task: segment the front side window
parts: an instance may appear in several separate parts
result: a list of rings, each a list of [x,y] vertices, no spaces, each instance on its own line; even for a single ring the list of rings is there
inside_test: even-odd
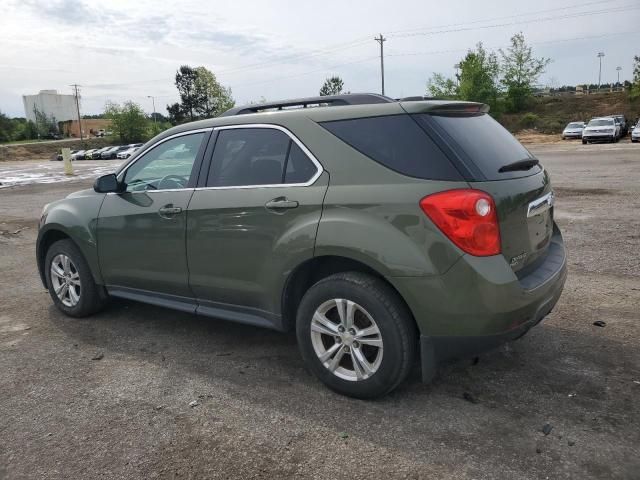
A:
[[[313,176],[317,170],[314,164],[296,143],[286,134],[280,130],[267,128],[236,128],[221,130],[218,136],[207,181],[207,187],[233,187],[307,183]]]
[[[184,135],[165,141],[146,153],[127,169],[124,180],[128,192],[135,191],[162,190],[170,189],[186,188],[193,172],[193,167],[205,133],[197,133]]]

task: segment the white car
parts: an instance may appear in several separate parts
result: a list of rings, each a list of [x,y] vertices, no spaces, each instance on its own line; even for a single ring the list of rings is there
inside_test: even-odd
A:
[[[631,134],[631,140],[634,144],[640,141],[640,122],[638,122],[638,124],[634,127],[632,127]]]
[[[568,138],[582,138],[582,133],[585,126],[585,122],[570,122],[565,128],[562,133],[562,139],[564,140]]]
[[[128,158],[140,148],[138,147],[131,147],[128,149],[124,150],[117,153],[117,158],[120,159],[126,159]]]
[[[613,117],[601,117],[599,118],[592,118],[584,129],[582,135],[582,143],[585,144],[598,141],[607,141],[612,143],[618,140],[620,136],[620,126]]]

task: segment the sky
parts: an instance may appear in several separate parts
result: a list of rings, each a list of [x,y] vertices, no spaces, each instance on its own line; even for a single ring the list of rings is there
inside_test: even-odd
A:
[[[533,2],[470,0],[441,1],[425,0],[322,0],[243,0],[179,1],[163,2],[143,0],[0,0],[0,111],[10,116],[24,116],[22,96],[48,88],[71,94],[71,84],[81,84],[81,114],[101,114],[107,101],[122,102],[130,99],[151,113],[153,95],[157,111],[166,115],[166,105],[179,100],[173,79],[179,65],[204,66],[214,72],[221,83],[231,88],[237,104],[316,95],[326,77],[339,75],[350,92],[380,92],[380,46],[373,38],[381,33],[387,38],[384,49],[386,95],[397,97],[426,94],[426,81],[435,71],[453,77],[455,64],[479,41],[492,51],[507,47],[512,34],[522,31],[536,56],[553,59],[538,83],[549,86],[598,83],[598,52],[603,51],[602,83],[617,81],[616,67],[621,66],[621,80],[632,78],[633,55],[640,55],[640,0],[620,0],[615,2],[566,0],[540,0]]]

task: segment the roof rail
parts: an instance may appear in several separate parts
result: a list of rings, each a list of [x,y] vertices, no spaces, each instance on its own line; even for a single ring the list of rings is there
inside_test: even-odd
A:
[[[219,116],[231,116],[254,113],[259,113],[266,110],[271,110],[275,109],[280,110],[287,107],[300,107],[305,108],[309,105],[327,104],[329,106],[358,105],[384,103],[390,103],[396,100],[382,95],[370,93],[363,93],[359,94],[348,94],[323,96],[294,99],[251,105],[247,105],[233,108],[228,110]]]

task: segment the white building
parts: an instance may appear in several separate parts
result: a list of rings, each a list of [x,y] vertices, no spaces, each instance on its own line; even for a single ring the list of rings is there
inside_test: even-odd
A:
[[[49,117],[54,117],[56,122],[66,121],[70,120],[77,119],[77,115],[75,99],[74,95],[66,95],[60,94],[55,90],[42,90],[36,95],[23,95],[23,101],[25,112],[25,117],[29,120],[36,122],[35,110],[43,113]]]

